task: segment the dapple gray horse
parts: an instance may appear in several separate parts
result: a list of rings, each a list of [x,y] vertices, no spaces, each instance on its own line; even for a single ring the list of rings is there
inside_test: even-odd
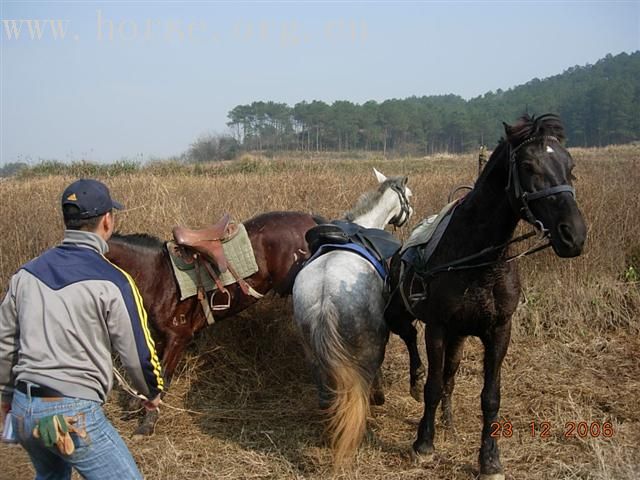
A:
[[[293,291],[294,316],[302,338],[307,356],[312,365],[314,379],[318,387],[321,407],[328,415],[327,433],[338,465],[353,456],[364,435],[372,385],[379,383],[379,376],[389,332],[384,319],[384,282],[374,266],[358,253],[342,250],[334,250],[318,257],[302,269],[295,281]],[[388,178],[374,169],[379,185],[378,189],[363,195],[352,210],[346,214],[346,220],[367,228],[383,228],[388,224],[402,226],[414,212],[407,202],[412,194],[407,185],[407,177]],[[385,402],[382,390],[373,399],[374,404]]]

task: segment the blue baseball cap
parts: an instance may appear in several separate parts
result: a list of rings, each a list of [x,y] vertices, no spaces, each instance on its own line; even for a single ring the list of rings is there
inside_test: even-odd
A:
[[[102,215],[114,209],[122,209],[123,205],[116,201],[112,200],[107,186],[101,182],[91,179],[80,179],[68,186],[63,193],[61,201],[62,206],[71,205],[78,207],[79,211],[77,214],[65,215],[65,218],[82,219],[90,218]]]

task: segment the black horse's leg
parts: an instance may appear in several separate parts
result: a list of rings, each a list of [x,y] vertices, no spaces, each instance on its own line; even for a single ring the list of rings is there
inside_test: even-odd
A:
[[[501,480],[505,479],[499,456],[499,451],[496,439],[491,434],[497,421],[500,404],[500,384],[501,366],[509,344],[511,324],[511,317],[499,319],[493,330],[482,339],[485,348],[484,361],[484,385],[481,396],[481,401],[483,416],[482,441],[480,451],[480,480]]]
[[[443,380],[442,415],[443,424],[447,427],[453,427],[452,402],[452,394],[455,384],[455,376],[459,366],[462,356],[465,337],[452,337],[447,343],[445,353],[444,373]]]
[[[377,371],[372,384],[370,394],[370,401],[371,405],[383,405],[385,402],[385,396],[383,382],[383,377],[382,368],[380,367]]]
[[[412,397],[418,402],[422,402],[423,398],[425,374],[425,369],[420,357],[417,342],[417,330],[412,322],[403,322],[399,329],[398,334],[404,342],[408,350],[410,366],[410,392]]]
[[[424,390],[424,401],[425,407],[423,416],[418,429],[418,437],[413,446],[414,451],[419,454],[428,454],[434,451],[433,443],[435,432],[435,413],[442,395],[443,377],[444,337],[445,333],[443,327],[438,327],[425,328],[425,336],[427,349],[428,363],[428,374],[426,384]]]
[[[419,402],[423,401],[425,369],[421,360],[417,344],[417,331],[414,325],[414,320],[405,309],[399,294],[397,292],[392,299],[385,313],[385,318],[391,331],[402,339],[406,346],[408,351],[410,364],[410,392],[413,398]]]

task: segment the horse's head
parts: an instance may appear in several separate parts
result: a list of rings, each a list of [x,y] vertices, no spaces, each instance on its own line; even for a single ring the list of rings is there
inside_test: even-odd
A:
[[[413,214],[413,209],[410,204],[410,200],[412,193],[409,187],[407,186],[408,180],[407,176],[387,178],[386,176],[374,168],[374,172],[377,179],[381,185],[380,188],[390,189],[397,194],[397,197],[389,224],[399,227],[403,226]]]
[[[547,114],[537,118],[525,116],[514,126],[505,125],[506,141],[509,147],[509,180],[507,189],[512,202],[522,218],[550,235],[551,244],[556,254],[561,257],[573,257],[579,255],[582,251],[586,237],[586,226],[581,212],[577,206],[574,189],[572,185],[574,161],[570,154],[564,147],[564,131],[558,116]]]

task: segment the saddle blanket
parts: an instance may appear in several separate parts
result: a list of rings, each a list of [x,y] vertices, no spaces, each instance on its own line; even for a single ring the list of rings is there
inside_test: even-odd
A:
[[[344,244],[322,244],[315,253],[307,260],[306,264],[309,264],[320,256],[334,250],[344,250],[353,252],[358,254],[370,262],[374,267],[382,279],[385,280],[387,276],[386,270],[382,263],[370,252],[364,247],[356,243],[348,243]]]
[[[238,231],[232,238],[222,243],[224,254],[228,261],[235,269],[240,277],[244,279],[254,274],[259,270],[248,234],[243,224],[238,224]],[[175,242],[167,242],[166,246],[169,253],[173,271],[180,290],[180,301],[197,294],[198,279],[196,273],[195,264],[188,264],[175,254]],[[201,280],[206,291],[214,291],[217,287],[204,267],[200,271]],[[228,271],[219,275],[223,286],[235,283],[236,279]]]
[[[408,263],[413,263],[415,260],[416,247],[424,247],[420,253],[421,262],[426,263],[437,246],[451,218],[452,213],[461,200],[459,199],[445,205],[437,215],[432,215],[421,221],[413,230],[409,238],[404,244],[400,252],[402,259]]]

